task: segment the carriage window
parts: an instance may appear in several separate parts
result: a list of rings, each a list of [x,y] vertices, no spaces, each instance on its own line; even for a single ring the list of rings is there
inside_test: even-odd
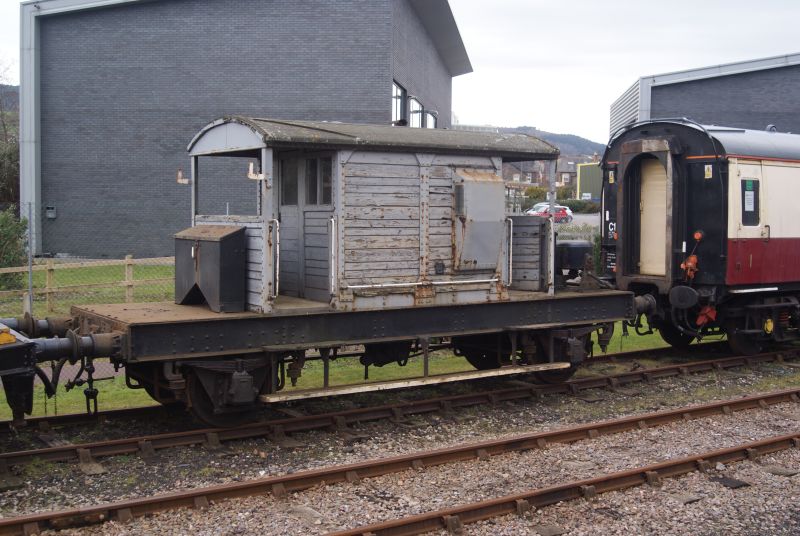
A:
[[[756,179],[742,179],[741,184],[742,210],[742,225],[749,226],[759,226],[759,181]]]
[[[283,160],[281,163],[281,205],[297,205],[298,197],[298,186],[297,182],[298,160]]]
[[[321,159],[321,197],[323,205],[330,205],[332,202],[332,162],[331,158]]]
[[[318,201],[318,186],[319,182],[318,173],[318,159],[307,159],[306,180],[306,198],[305,200],[306,204],[316,205]]]
[[[305,205],[330,205],[332,196],[332,158],[312,158],[306,160]]]

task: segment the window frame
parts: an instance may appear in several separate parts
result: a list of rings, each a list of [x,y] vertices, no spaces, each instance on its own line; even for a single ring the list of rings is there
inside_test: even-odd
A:
[[[436,129],[438,125],[438,116],[435,112],[427,110],[423,108],[424,114],[423,127],[421,128]],[[430,125],[429,122],[432,118],[432,125]]]
[[[303,187],[305,193],[304,206],[326,207],[333,205],[333,155],[311,155],[304,158],[305,171],[304,176],[305,178]],[[311,178],[310,170],[312,161],[315,162],[314,168],[316,173],[314,178],[315,186],[315,201],[311,202],[308,195]],[[326,163],[329,172],[326,197],[326,186],[324,178],[324,173],[326,170]]]
[[[408,126],[412,128],[424,128],[425,112],[425,108],[421,101],[417,98],[412,96],[408,98]],[[416,124],[417,120],[419,124]]]
[[[392,87],[392,99],[391,103],[392,121],[393,124],[397,124],[403,120],[407,120],[407,106],[408,94],[406,89],[400,84],[397,81],[393,80]]]

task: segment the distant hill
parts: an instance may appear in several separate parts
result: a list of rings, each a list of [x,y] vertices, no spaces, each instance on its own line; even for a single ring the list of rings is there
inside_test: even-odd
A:
[[[605,149],[605,145],[601,143],[597,143],[573,134],[559,134],[547,132],[539,130],[534,127],[522,126],[513,128],[500,127],[499,131],[505,133],[523,133],[538,137],[557,146],[563,155],[577,156],[581,155],[592,156],[595,152],[602,156]]]
[[[0,84],[0,99],[2,99],[2,109],[8,112],[16,112],[19,108],[19,86],[13,86]]]

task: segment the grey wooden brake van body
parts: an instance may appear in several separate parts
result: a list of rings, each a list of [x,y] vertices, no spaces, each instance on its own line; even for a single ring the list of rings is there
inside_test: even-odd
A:
[[[216,120],[202,129],[187,147],[192,161],[192,225],[236,225],[247,228],[246,308],[251,311],[270,313],[315,310],[368,310],[401,307],[506,301],[512,291],[540,291],[547,264],[543,250],[545,222],[539,218],[522,216],[506,217],[502,160],[554,160],[559,156],[556,148],[536,138],[526,136],[327,122],[285,121],[234,116]],[[198,192],[203,186],[203,158],[232,157],[241,161],[230,181],[251,181],[257,201],[256,215],[198,214]]]

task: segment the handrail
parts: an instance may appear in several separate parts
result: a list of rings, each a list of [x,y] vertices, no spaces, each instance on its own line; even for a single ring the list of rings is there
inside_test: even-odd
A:
[[[334,297],[337,293],[336,285],[337,265],[336,231],[336,216],[334,215],[329,219],[330,227],[330,245],[329,260],[330,264],[329,268],[330,280],[330,294]]]
[[[274,288],[274,294],[272,295],[272,299],[276,299],[279,295],[280,275],[280,223],[278,219],[270,219],[269,221],[275,225],[275,251],[273,257],[275,260],[275,264],[273,268],[273,275],[275,283]]]
[[[506,286],[509,287],[512,285],[513,279],[512,273],[513,265],[513,219],[507,216],[506,220],[509,224],[508,252],[508,280]]]
[[[468,280],[427,281],[393,283],[366,284],[360,285],[347,285],[346,288],[351,289],[369,289],[392,288],[414,287],[423,286],[443,286],[469,284],[495,283],[500,280],[497,278],[492,278],[490,279]]]

